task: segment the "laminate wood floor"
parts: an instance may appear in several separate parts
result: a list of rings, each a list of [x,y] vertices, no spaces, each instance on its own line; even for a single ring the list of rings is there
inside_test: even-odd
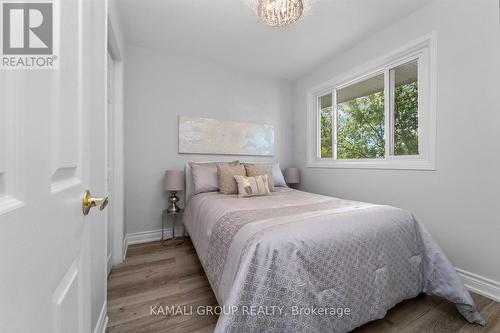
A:
[[[161,315],[160,306],[185,306],[186,311],[201,305],[217,305],[217,302],[190,240],[186,238],[185,242],[175,240],[166,242],[164,247],[160,242],[154,242],[129,246],[126,260],[113,268],[108,281],[108,314],[109,318],[107,332],[112,333],[124,332],[143,333],[180,332],[213,332],[217,320],[216,316],[202,316],[195,313],[191,315]],[[485,327],[468,324],[458,313],[452,304],[438,297],[428,296],[422,299],[413,299],[402,302],[388,312],[385,318],[367,324],[355,330],[356,333],[389,332],[500,332],[500,304],[477,294],[472,294],[479,310],[487,322]],[[160,315],[151,315],[153,305],[153,312]]]

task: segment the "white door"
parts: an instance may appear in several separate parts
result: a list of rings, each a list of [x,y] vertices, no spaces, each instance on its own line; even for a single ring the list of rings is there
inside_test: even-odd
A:
[[[114,167],[114,116],[113,118],[114,110],[114,62],[110,53],[108,51],[107,60],[107,102],[106,119],[107,123],[106,130],[106,141],[107,143],[106,147],[107,151],[106,156],[106,194],[113,202],[113,181],[114,177],[113,173]],[[107,270],[108,276],[111,271],[112,265],[112,258],[114,226],[114,222],[113,209],[109,209],[106,211],[107,237]]]
[[[87,217],[82,214],[82,194],[87,188],[95,195],[105,194],[105,180],[104,159],[105,155],[106,25],[106,1],[94,0],[54,0],[54,21],[59,22],[59,68],[46,70],[0,70],[0,332],[47,332],[62,333],[91,332],[104,322],[106,293],[106,235],[104,213],[94,208]]]

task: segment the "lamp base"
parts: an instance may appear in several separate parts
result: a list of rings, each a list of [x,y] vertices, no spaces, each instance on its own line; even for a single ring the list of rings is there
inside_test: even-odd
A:
[[[173,191],[172,190],[170,197],[169,196],[169,201],[170,203],[168,208],[167,209],[167,213],[179,213],[180,211],[180,210],[176,203],[180,200],[179,199],[176,195],[177,192]]]

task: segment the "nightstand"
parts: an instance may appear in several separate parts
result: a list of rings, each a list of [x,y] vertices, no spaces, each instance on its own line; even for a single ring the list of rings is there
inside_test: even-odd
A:
[[[175,230],[176,222],[177,218],[182,218],[182,215],[184,211],[184,209],[180,208],[179,211],[180,212],[172,213],[167,212],[167,209],[164,209],[162,213],[162,236],[161,240],[163,244],[165,240],[165,239],[164,235],[166,222],[167,217],[170,217],[172,220],[172,235],[171,240],[175,239]],[[182,239],[186,238],[185,237],[185,228],[183,224],[183,228]]]

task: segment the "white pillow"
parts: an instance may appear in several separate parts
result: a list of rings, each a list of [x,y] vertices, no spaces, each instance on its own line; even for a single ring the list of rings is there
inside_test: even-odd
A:
[[[280,168],[279,163],[276,163],[272,165],[272,174],[273,182],[275,187],[287,187],[287,185],[282,172]]]
[[[193,196],[199,193],[208,192],[213,192],[219,190],[219,185],[217,173],[217,168],[215,163],[210,163],[202,164],[192,163],[191,168],[192,178],[194,187],[193,192]]]

